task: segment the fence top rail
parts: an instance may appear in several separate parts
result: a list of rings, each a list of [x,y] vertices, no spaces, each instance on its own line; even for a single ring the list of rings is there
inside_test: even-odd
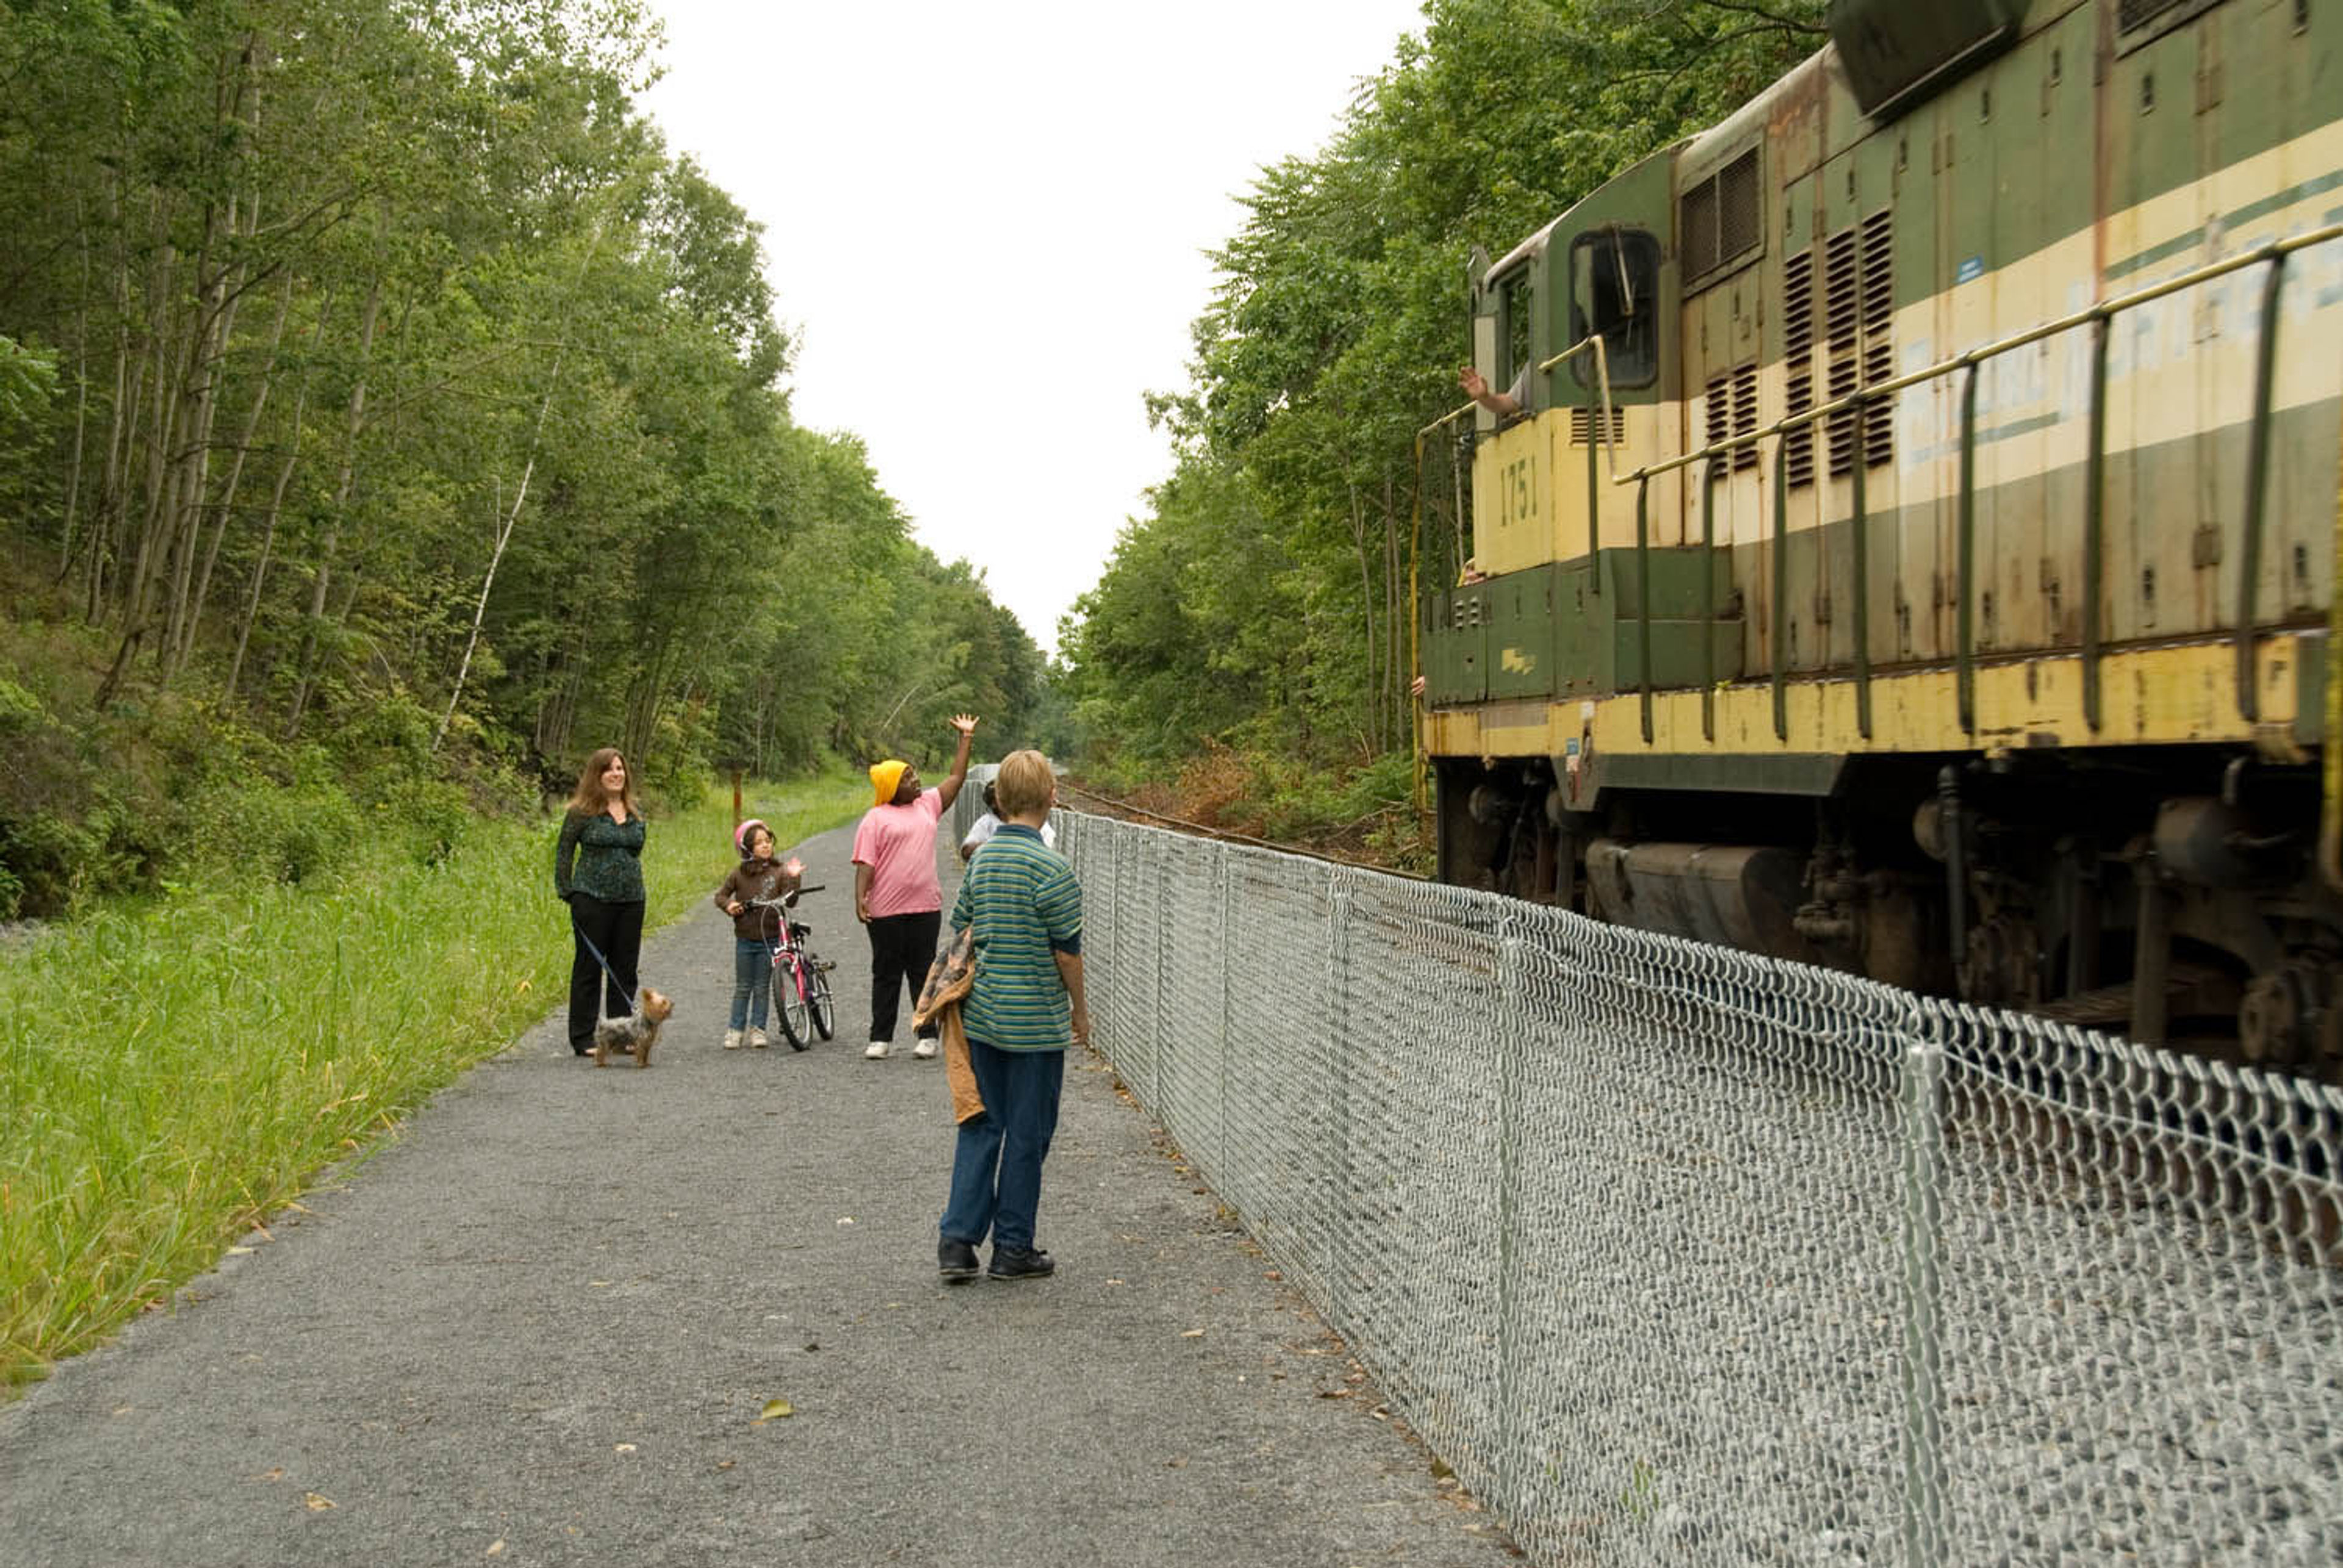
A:
[[[1413,883],[1433,883],[1433,878],[1318,852],[1305,848],[1274,842],[1150,810],[1061,780],[1060,792],[1089,799],[1119,812],[1128,812],[1168,829],[1317,861],[1361,872],[1382,875]],[[1079,813],[1084,815],[1105,817],[1103,813]]]

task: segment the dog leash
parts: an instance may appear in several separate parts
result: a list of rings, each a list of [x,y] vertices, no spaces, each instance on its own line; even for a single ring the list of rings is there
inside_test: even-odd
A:
[[[585,933],[571,909],[573,934],[597,961],[612,985],[619,990],[630,1012],[635,1010],[635,1000],[629,989],[621,981],[601,952]],[[598,1005],[598,1016],[601,1010]]]

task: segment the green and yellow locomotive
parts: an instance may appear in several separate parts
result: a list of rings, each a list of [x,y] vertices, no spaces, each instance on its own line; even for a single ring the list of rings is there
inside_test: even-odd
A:
[[[1435,772],[1442,876],[1574,906],[1598,916],[2161,1040],[2230,1039],[2248,1060],[2343,1078],[2343,895],[2338,895],[2338,783],[2320,765],[2343,681],[2332,674],[2343,398],[2343,0],[1837,0],[1828,45],[1717,126],[1629,168],[1474,276],[1473,359],[1493,387],[1519,387],[1524,408],[1473,440],[1472,579],[1420,600],[1421,741]]]

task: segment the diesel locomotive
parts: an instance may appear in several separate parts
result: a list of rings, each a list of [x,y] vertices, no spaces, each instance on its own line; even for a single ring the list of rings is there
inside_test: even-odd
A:
[[[1418,598],[1419,739],[1434,782],[1441,874],[1598,916],[2343,1081],[2343,772],[2325,741],[2339,719],[2338,454],[2343,452],[2343,0],[1835,0],[1826,45],[1715,126],[1624,170],[1495,261],[1473,261],[1473,360],[1493,387],[1519,389],[1520,412],[1446,425],[1470,446],[1472,572]]]

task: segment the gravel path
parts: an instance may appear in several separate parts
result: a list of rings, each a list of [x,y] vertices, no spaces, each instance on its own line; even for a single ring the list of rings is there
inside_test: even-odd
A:
[[[1493,1564],[1512,1560],[1501,1533],[1435,1479],[1430,1455],[1353,1392],[1342,1347],[1164,1152],[1097,1059],[1070,1060],[1062,1122],[1045,1180],[1041,1240],[1061,1261],[1054,1281],[942,1288],[932,1263],[951,1144],[941,1066],[910,1058],[908,1011],[894,1058],[867,1062],[868,947],[850,917],[850,829],[805,843],[816,946],[838,961],[839,1040],[802,1053],[719,1050],[729,979],[729,925],[707,903],[646,942],[644,975],[679,1001],[650,1071],[574,1061],[552,1018],[428,1104],[386,1149],[274,1222],[159,1313],[0,1410],[0,1564],[928,1563]],[[796,1413],[759,1423],[775,1398]]]

